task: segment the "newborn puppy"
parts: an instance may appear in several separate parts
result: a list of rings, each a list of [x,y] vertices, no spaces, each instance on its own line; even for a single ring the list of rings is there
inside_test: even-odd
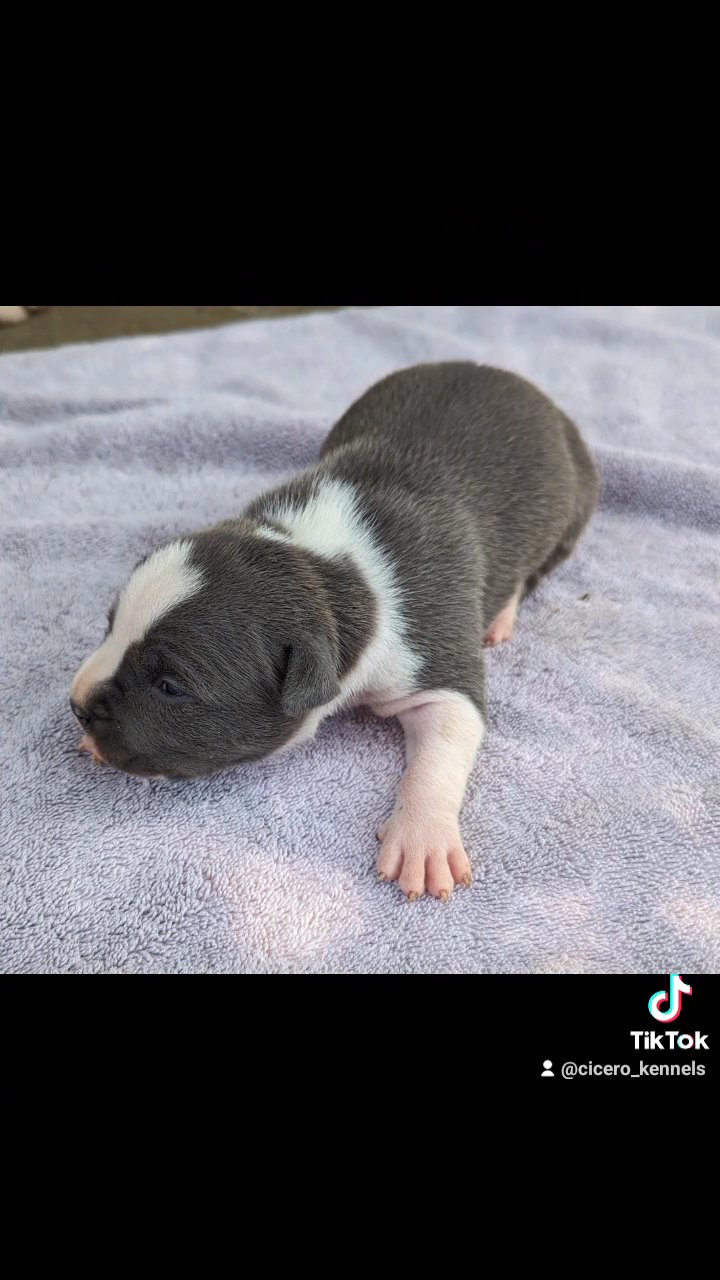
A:
[[[380,831],[379,878],[396,881],[411,901],[426,891],[445,899],[472,875],[457,823],[466,783],[484,732],[486,709],[483,645],[509,639],[519,603],[546,573],[568,556],[597,502],[599,477],[575,425],[539,389],[512,373],[461,362],[423,365],[393,373],[371,388],[343,416],[326,439],[319,464],[252,502],[243,515],[168,544],[141,560],[110,611],[106,639],[75,675],[70,702],[94,755],[132,774],[189,778],[265,756],[309,739],[325,717],[346,706],[366,704],[380,716],[398,716],[406,735],[407,764],[393,813]]]

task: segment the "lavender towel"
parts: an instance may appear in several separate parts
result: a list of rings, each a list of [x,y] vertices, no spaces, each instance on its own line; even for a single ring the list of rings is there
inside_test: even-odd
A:
[[[124,340],[0,358],[0,649],[1,659],[0,971],[40,973],[339,972],[712,972],[720,959],[720,308],[574,308],[391,307],[238,325],[175,336]],[[503,365],[535,380],[580,424],[604,471],[603,503],[576,553],[522,609],[512,643],[488,654],[490,720],[486,741],[472,774],[461,823],[477,880],[446,904],[427,899],[411,905],[375,879],[375,827],[390,811],[403,761],[401,728],[362,712],[337,717],[297,752],[204,780],[175,784],[129,778],[77,755],[78,730],[67,704],[73,670],[103,636],[105,608],[139,556],[163,540],[238,512],[255,493],[311,462],[334,419],[365,388],[388,371],[417,362],[458,358]]]

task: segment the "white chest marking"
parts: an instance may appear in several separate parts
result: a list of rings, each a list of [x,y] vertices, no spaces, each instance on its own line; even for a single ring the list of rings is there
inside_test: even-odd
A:
[[[311,716],[301,732],[303,738],[310,736],[322,719],[351,702],[362,703],[370,696],[401,697],[413,692],[415,676],[422,661],[408,643],[402,605],[402,592],[393,566],[359,511],[355,492],[349,483],[323,478],[309,500],[302,505],[279,503],[268,508],[265,514],[279,523],[286,530],[289,541],[329,560],[347,556],[362,576],[374,597],[376,609],[375,631],[369,643],[353,667],[344,678],[340,695],[330,704]]]

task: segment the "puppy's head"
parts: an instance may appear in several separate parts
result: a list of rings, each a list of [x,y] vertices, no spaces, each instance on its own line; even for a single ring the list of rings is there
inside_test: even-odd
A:
[[[331,701],[339,691],[338,637],[332,610],[312,558],[281,539],[256,533],[247,521],[236,521],[160,548],[138,564],[109,613],[107,637],[75,674],[70,703],[97,755],[112,765],[134,774],[186,778],[265,756],[288,742],[314,709]]]

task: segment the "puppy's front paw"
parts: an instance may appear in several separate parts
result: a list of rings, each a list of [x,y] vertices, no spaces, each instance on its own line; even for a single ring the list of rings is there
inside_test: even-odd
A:
[[[450,897],[456,884],[470,885],[472,881],[472,870],[463,846],[457,822],[428,821],[406,818],[402,811],[393,816],[377,833],[383,845],[377,860],[377,869],[381,880],[396,880],[409,901],[414,901],[426,891],[444,901]]]

